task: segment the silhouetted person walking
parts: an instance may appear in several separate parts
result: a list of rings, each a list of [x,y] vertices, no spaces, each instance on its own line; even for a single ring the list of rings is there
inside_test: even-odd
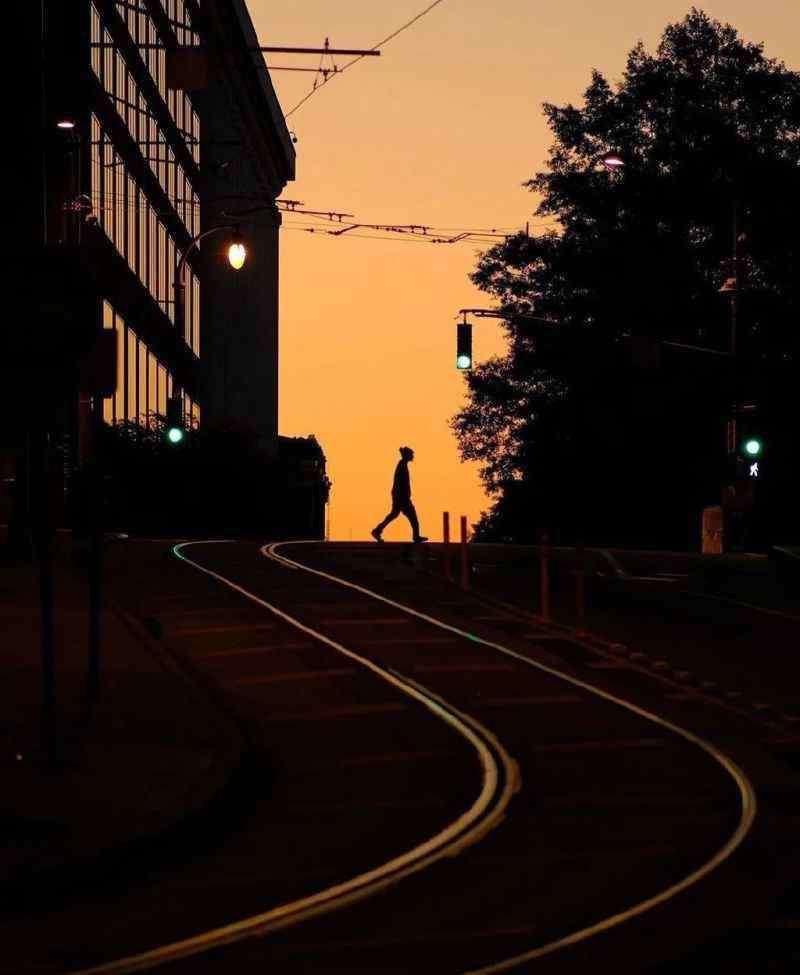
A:
[[[391,511],[382,522],[373,529],[371,533],[377,542],[383,542],[382,533],[385,527],[401,514],[405,514],[411,525],[414,542],[426,541],[428,537],[420,535],[417,514],[411,499],[410,477],[408,467],[409,462],[414,459],[414,452],[409,446],[399,447],[401,458],[396,467],[391,491],[392,505]]]

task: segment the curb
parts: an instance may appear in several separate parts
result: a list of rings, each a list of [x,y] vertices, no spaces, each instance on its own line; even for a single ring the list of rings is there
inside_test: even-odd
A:
[[[502,610],[601,655],[626,659],[631,667],[667,684],[683,685],[687,691],[772,732],[787,732],[797,734],[798,719],[796,715],[784,713],[769,703],[758,700],[747,701],[739,691],[720,688],[715,681],[699,681],[693,673],[675,667],[663,660],[654,661],[646,654],[587,630],[578,635],[573,627],[553,620],[545,622],[534,612],[471,588],[465,591],[454,581],[449,581],[427,566],[422,566],[422,572],[447,585],[455,591],[489,607]]]

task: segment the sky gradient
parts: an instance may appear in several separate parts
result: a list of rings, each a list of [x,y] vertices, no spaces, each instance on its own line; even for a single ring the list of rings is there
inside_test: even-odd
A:
[[[287,120],[297,137],[297,180],[285,188],[284,198],[302,200],[309,209],[352,213],[361,223],[414,224],[451,228],[545,228],[533,215],[537,200],[520,185],[544,165],[551,139],[541,111],[542,102],[579,103],[595,67],[613,81],[621,76],[628,51],[639,39],[652,49],[667,23],[682,20],[691,5],[667,0],[607,0],[602,4],[571,0],[548,5],[524,0],[447,0],[386,46],[380,58],[367,58],[329,83]],[[298,227],[302,217],[288,216],[282,232],[280,282],[280,433],[291,436],[316,435],[327,455],[331,479],[331,538],[363,539],[388,510],[391,478],[401,444],[415,448],[411,483],[424,534],[440,539],[442,510],[474,522],[488,505],[475,465],[462,463],[448,422],[464,401],[464,381],[455,368],[455,315],[460,307],[489,307],[492,302],[468,281],[480,248],[470,243],[434,244],[401,238],[386,241],[308,233]],[[262,44],[320,46],[327,35],[333,47],[369,48],[426,7],[426,0],[401,0],[389,6],[366,0],[247,1]],[[800,67],[800,5],[779,0],[698,3],[711,16],[734,25],[746,40],[764,42],[767,55]],[[271,76],[285,113],[310,89],[314,74],[275,72]],[[474,354],[477,361],[503,350],[500,324],[483,319],[474,328]],[[317,67],[318,59],[269,54],[267,63]],[[388,540],[409,537],[408,525],[402,517],[385,531]]]

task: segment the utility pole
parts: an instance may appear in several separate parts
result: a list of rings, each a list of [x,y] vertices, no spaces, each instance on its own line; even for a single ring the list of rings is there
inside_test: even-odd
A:
[[[730,354],[736,355],[737,337],[738,296],[740,276],[739,271],[739,248],[738,219],[738,199],[734,199],[732,215],[733,259],[733,287],[730,293]]]

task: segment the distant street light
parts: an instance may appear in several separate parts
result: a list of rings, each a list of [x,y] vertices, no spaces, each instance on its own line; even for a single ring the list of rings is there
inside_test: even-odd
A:
[[[610,171],[616,171],[624,167],[626,164],[624,157],[619,153],[614,151],[609,151],[600,156],[599,160],[604,167]]]
[[[58,120],[56,124],[57,128],[64,130],[72,130],[76,128],[76,124],[75,121],[69,118],[63,118]]]

